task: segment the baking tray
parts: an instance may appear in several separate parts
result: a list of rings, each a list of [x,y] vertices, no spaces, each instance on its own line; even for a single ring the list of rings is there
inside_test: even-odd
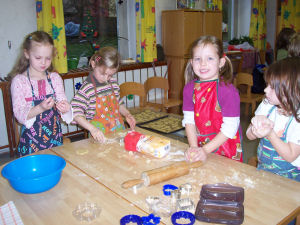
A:
[[[167,117],[166,113],[155,111],[148,109],[142,111],[134,113],[135,112],[131,112],[134,117],[136,121],[136,125],[141,125],[150,122],[155,121],[159,119]]]
[[[182,118],[176,116],[168,115],[166,117],[160,118],[150,122],[145,123],[138,125],[140,127],[151,131],[158,132],[165,134],[168,134],[173,133],[182,129],[184,129],[184,127],[182,125]]]

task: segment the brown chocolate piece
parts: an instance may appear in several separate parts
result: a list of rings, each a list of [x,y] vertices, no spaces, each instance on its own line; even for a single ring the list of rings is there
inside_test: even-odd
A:
[[[212,202],[200,200],[197,205],[196,212],[195,210],[195,215],[196,219],[201,221],[213,223],[232,224],[242,224],[244,219],[244,209],[243,204],[230,204],[224,205],[224,202],[219,202],[219,203],[216,201],[212,203]]]
[[[231,224],[242,224],[244,219],[244,209],[243,205],[244,197],[244,188],[221,183],[222,184],[211,184],[203,185],[201,190],[200,197],[195,213],[196,220],[212,223]]]
[[[206,184],[208,185],[203,185],[200,195],[200,197],[202,197],[205,199],[217,200],[226,201],[232,201],[240,203],[243,203],[244,199],[244,189],[241,187],[234,186],[227,184],[216,184],[210,185],[212,184]]]

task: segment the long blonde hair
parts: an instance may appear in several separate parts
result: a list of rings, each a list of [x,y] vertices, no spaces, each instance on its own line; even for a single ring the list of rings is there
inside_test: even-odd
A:
[[[201,37],[192,43],[190,50],[190,55],[192,59],[194,56],[194,49],[199,46],[203,45],[203,46],[207,45],[211,45],[215,47],[217,51],[217,53],[220,59],[224,57],[223,44],[221,40],[214,36],[201,36]],[[225,55],[225,60],[226,60],[224,65],[220,70],[220,74],[219,76],[221,81],[223,81],[227,84],[228,83],[232,83],[232,79],[233,75],[232,65],[230,59],[226,56]],[[197,78],[197,77],[193,70],[191,63],[191,61],[189,61],[185,69],[185,75],[184,73],[185,79],[185,83],[187,83]]]
[[[13,68],[9,74],[8,73],[8,78],[11,79],[18,74],[22,74],[29,66],[29,61],[25,56],[24,52],[26,51],[28,52],[32,49],[33,42],[36,42],[42,44],[54,46],[54,43],[52,37],[47,33],[43,31],[36,31],[31,33],[26,36],[21,47],[21,50],[17,60]],[[51,64],[47,70],[51,73],[54,69],[54,68],[51,61]],[[52,56],[54,56],[54,49],[53,47],[53,52]]]

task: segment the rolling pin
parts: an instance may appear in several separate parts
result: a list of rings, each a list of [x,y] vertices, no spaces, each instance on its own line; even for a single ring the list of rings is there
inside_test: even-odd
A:
[[[144,184],[145,186],[149,186],[175,178],[188,174],[191,168],[196,168],[200,167],[203,163],[200,161],[190,163],[183,161],[179,162],[166,166],[143,172],[141,176],[141,179],[135,179],[126,181],[122,184],[122,188],[123,188],[127,189],[139,184]]]

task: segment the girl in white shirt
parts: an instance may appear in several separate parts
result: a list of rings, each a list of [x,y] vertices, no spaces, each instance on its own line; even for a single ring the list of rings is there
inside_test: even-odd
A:
[[[255,117],[252,118],[251,123],[248,128],[246,134],[249,139],[253,140],[257,138],[261,138],[258,148],[258,169],[262,169],[300,182],[300,95],[300,57],[292,57],[276,62],[269,67],[265,74],[265,79],[268,86],[265,88],[266,98],[259,106],[255,113]]]

